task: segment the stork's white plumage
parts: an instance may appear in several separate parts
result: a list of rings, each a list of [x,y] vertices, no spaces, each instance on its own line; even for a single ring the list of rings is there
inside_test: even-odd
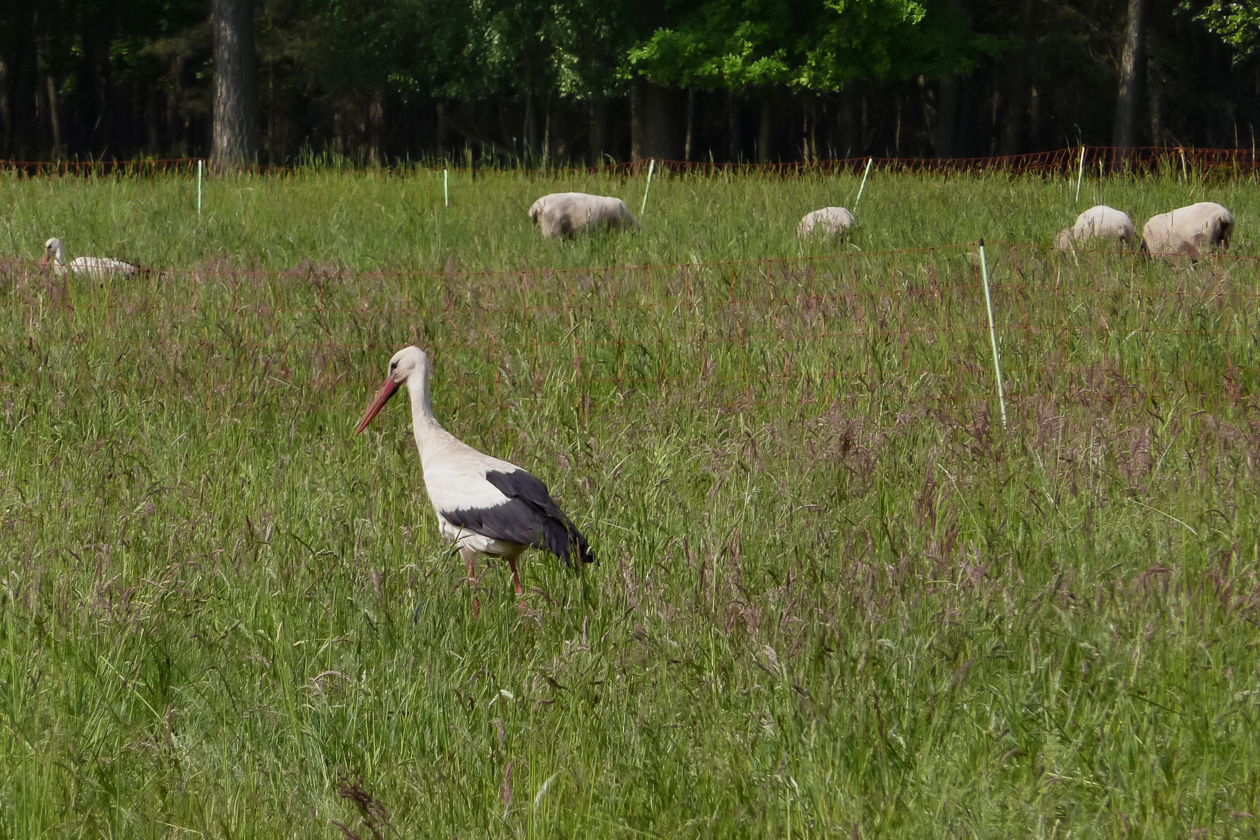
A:
[[[61,239],[53,237],[45,242],[45,252],[40,262],[41,267],[48,265],[51,259],[54,273],[60,277],[68,270],[85,279],[96,281],[101,281],[111,277],[130,276],[137,273],[138,267],[129,263],[112,258],[81,256],[74,259],[67,265],[65,261],[65,250]]]
[[[388,377],[355,432],[359,435],[405,382],[410,396],[414,434],[420,457],[425,485],[444,538],[456,544],[466,564],[469,580],[475,580],[475,554],[506,558],[511,568],[516,594],[523,592],[515,560],[527,547],[544,548],[568,564],[575,552],[580,563],[595,561],[587,540],[557,507],[543,482],[520,467],[477,451],[444,430],[433,413],[429,388],[431,369],[427,355],[414,345],[397,352],[390,361]]]

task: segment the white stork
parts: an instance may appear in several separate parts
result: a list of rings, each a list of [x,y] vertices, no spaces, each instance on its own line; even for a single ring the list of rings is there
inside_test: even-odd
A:
[[[54,273],[59,277],[63,276],[68,269],[83,278],[94,281],[102,281],[108,278],[117,276],[124,277],[136,274],[139,267],[113,258],[81,256],[74,259],[67,265],[65,261],[65,250],[62,240],[54,237],[47,240],[45,244],[45,252],[40,262],[40,267],[46,267],[51,260]]]
[[[553,502],[544,483],[528,472],[508,462],[483,454],[455,438],[440,425],[432,410],[429,387],[431,368],[427,355],[417,347],[409,346],[397,352],[391,359],[387,379],[355,431],[360,434],[404,383],[409,391],[414,433],[421,461],[425,485],[443,537],[457,546],[465,562],[470,583],[476,581],[474,560],[477,553],[508,560],[517,596],[523,594],[515,559],[529,547],[546,549],[569,565],[574,551],[582,563],[595,561],[587,540]]]

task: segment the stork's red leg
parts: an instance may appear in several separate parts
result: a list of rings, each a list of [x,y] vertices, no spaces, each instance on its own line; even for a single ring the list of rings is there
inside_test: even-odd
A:
[[[465,561],[468,581],[470,589],[474,587],[477,581],[474,562],[476,553],[473,549],[466,547],[462,547],[458,550]],[[474,594],[473,601],[473,619],[479,618],[479,601]]]
[[[522,616],[526,614],[528,608],[523,598],[523,591],[516,564],[516,558],[509,555],[508,560],[513,576],[515,591],[518,598],[518,611]]]
[[[518,596],[522,595],[523,591],[516,564],[516,557],[508,557],[508,561],[513,575],[515,591]]]

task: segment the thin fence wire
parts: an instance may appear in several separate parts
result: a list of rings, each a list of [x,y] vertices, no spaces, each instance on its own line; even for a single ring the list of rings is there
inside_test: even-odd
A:
[[[650,162],[662,176],[733,176],[770,179],[859,175],[870,161],[880,173],[951,175],[1038,175],[1046,177],[1074,177],[1082,169],[1090,176],[1117,176],[1179,175],[1183,177],[1252,178],[1260,167],[1255,148],[1207,149],[1188,147],[1145,147],[1123,148],[1080,146],[1018,155],[944,159],[867,156],[830,160],[811,160],[760,164],[658,159],[590,166],[566,166],[532,169],[493,164],[460,166],[441,161],[365,167],[346,161],[318,161],[296,166],[266,165],[233,165],[229,171],[234,178],[244,174],[260,177],[291,178],[331,172],[348,172],[394,177],[450,171],[476,177],[507,175],[543,180],[597,174],[615,178],[647,173]],[[150,179],[197,176],[197,164],[205,159],[180,158],[172,159],[34,161],[0,160],[0,173],[31,178],[119,178]],[[216,178],[214,167],[205,167],[205,178]]]
[[[444,273],[262,272],[202,267],[151,272],[147,277],[96,285],[18,261],[0,262],[0,308],[9,326],[0,340],[0,388],[6,399],[73,387],[144,393],[170,391],[217,405],[282,390],[370,395],[389,354],[411,342],[435,352],[439,406],[548,398],[570,401],[589,415],[662,400],[720,411],[765,406],[826,406],[861,400],[886,402],[892,419],[905,410],[944,405],[996,405],[984,304],[972,245],[902,251],[746,262],[507,272]],[[1254,256],[1159,259],[1123,252],[1086,251],[1071,255],[1021,244],[989,242],[993,306],[1008,401],[1014,415],[1053,404],[1189,398],[1255,407],[1260,387],[1260,357],[1255,340],[1260,318],[1260,277]]]

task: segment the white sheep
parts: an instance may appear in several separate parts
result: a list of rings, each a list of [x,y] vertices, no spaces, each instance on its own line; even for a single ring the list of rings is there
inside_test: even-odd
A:
[[[1152,217],[1145,225],[1143,233],[1142,250],[1155,256],[1185,255],[1196,257],[1209,253],[1214,248],[1227,248],[1235,224],[1233,216],[1227,208],[1214,202],[1202,202]]]
[[[1136,244],[1137,236],[1134,224],[1126,213],[1105,205],[1097,205],[1080,214],[1071,228],[1061,231],[1056,240],[1055,250],[1068,250],[1085,245],[1091,240],[1098,239],[1107,240],[1107,244],[1118,245],[1122,248],[1131,248]]]
[[[621,199],[575,192],[547,194],[534,202],[529,211],[530,218],[540,229],[544,237],[562,236],[572,238],[575,234],[605,227],[615,230],[632,227],[639,230],[639,224]]]
[[[816,230],[822,231],[825,235],[830,237],[843,235],[857,225],[856,217],[845,207],[825,207],[806,214],[801,220],[798,226],[798,236],[802,238],[808,237]]]

